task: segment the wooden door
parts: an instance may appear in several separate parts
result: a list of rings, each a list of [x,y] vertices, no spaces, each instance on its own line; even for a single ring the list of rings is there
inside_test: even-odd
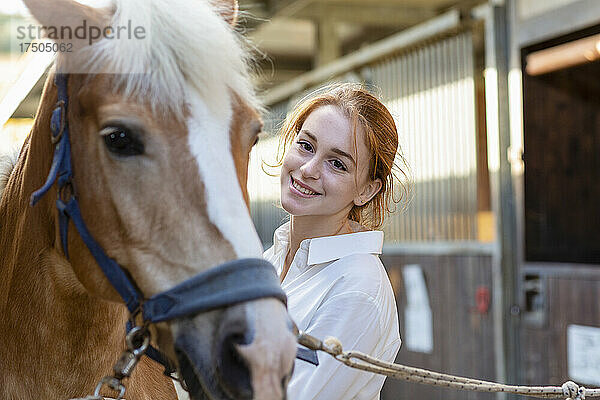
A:
[[[596,328],[600,336],[600,62],[597,61],[536,76],[530,76],[523,70],[524,159],[525,165],[524,181],[523,262],[521,269],[521,326],[520,330],[522,383],[533,385],[546,384],[559,385],[569,379],[568,327],[574,325]],[[585,385],[597,386],[599,382],[578,382]],[[523,50],[524,61],[532,49]],[[600,350],[590,348],[591,353]],[[600,381],[600,362],[598,376]]]

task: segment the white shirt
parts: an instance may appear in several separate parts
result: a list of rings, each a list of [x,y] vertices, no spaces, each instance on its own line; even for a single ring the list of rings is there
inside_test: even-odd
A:
[[[348,234],[303,240],[281,285],[288,297],[288,308],[290,315],[300,329],[320,339],[330,336],[339,338],[345,350],[357,350],[393,363],[401,344],[395,298],[385,269],[378,256],[381,252],[383,243],[383,231],[367,231]],[[385,380],[383,376],[349,368],[325,353],[318,352],[319,366],[296,359],[294,372],[288,387],[288,400],[346,400],[350,399],[373,400],[380,398],[379,394]],[[282,271],[289,244],[289,221],[274,232],[274,245],[263,254],[264,258],[274,264],[279,276]]]

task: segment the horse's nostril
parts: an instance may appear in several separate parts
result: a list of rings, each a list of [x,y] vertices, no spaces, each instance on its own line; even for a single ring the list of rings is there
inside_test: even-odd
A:
[[[226,336],[222,342],[218,354],[217,371],[217,375],[220,381],[222,389],[233,399],[250,400],[253,398],[250,373],[248,365],[238,350],[238,345],[248,344],[249,341],[245,335],[241,333],[233,333]]]

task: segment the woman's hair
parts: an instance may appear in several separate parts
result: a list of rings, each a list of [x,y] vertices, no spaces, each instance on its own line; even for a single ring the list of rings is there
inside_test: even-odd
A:
[[[285,153],[300,130],[310,113],[322,106],[333,105],[339,108],[348,118],[351,124],[354,138],[355,151],[358,152],[357,139],[359,132],[364,132],[365,142],[370,153],[369,178],[373,180],[379,178],[382,183],[380,191],[368,202],[361,206],[354,205],[349,214],[349,219],[357,222],[370,229],[375,229],[382,226],[385,215],[393,211],[392,205],[407,197],[409,192],[407,168],[406,162],[398,148],[398,135],[394,119],[384,104],[366,90],[363,85],[351,83],[345,83],[326,86],[310,94],[300,101],[296,107],[288,114],[281,129],[280,142],[276,166],[280,166],[283,162]],[[395,187],[400,184],[399,199],[395,197]],[[405,169],[398,167],[399,162]]]

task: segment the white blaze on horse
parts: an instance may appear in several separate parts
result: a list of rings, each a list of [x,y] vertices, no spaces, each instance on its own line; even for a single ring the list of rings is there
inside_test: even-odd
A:
[[[261,128],[255,97],[250,84],[245,53],[231,25],[236,22],[237,6],[233,0],[119,0],[109,9],[93,9],[71,0],[24,0],[42,26],[77,28],[85,20],[87,26],[144,26],[147,40],[117,40],[101,37],[89,44],[84,40],[74,43],[72,53],[60,53],[45,87],[34,126],[9,177],[0,201],[0,399],[64,399],[87,396],[110,370],[125,347],[125,324],[130,315],[119,292],[109,281],[75,224],[61,225],[57,203],[76,198],[85,225],[103,252],[118,265],[146,301],[203,272],[217,270],[216,266],[235,259],[261,257],[262,249],[249,215],[246,186],[248,155]],[[296,352],[295,340],[284,304],[276,298],[258,298],[148,325],[153,343],[179,370],[194,399],[283,399]],[[162,366],[144,357],[127,382],[127,400],[177,398],[171,381],[162,374]],[[44,184],[55,161],[54,150],[62,146],[58,125],[67,124],[72,178],[63,189],[55,182],[32,208],[29,197]],[[63,85],[68,103],[63,120],[52,120],[61,97],[53,83],[53,74],[79,70],[89,73],[69,74]],[[222,285],[230,286],[235,277],[225,276]],[[240,279],[239,285],[252,284],[252,279]],[[55,40],[60,43],[74,42],[63,37]],[[106,387],[102,393],[116,397]]]

